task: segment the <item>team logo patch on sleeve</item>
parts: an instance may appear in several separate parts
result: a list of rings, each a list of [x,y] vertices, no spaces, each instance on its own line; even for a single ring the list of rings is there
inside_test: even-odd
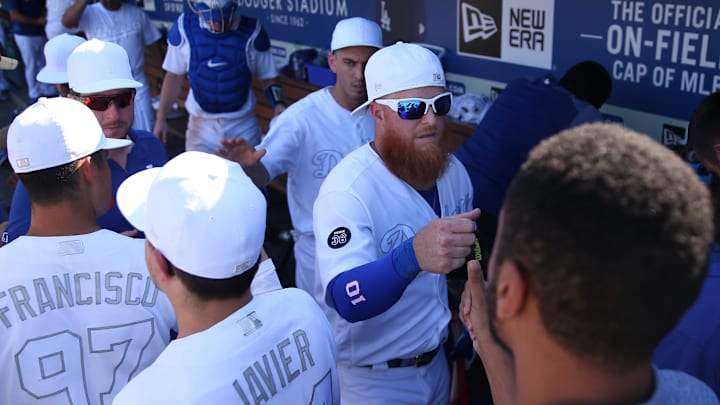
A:
[[[337,249],[342,247],[349,243],[351,238],[351,234],[349,229],[345,227],[340,227],[333,230],[328,237],[327,242],[328,246],[333,249]]]

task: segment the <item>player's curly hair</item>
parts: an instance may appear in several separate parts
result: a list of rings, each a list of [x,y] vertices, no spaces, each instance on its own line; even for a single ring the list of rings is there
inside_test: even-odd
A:
[[[66,164],[28,173],[22,173],[18,174],[19,179],[21,180],[28,193],[29,198],[34,204],[45,205],[55,204],[64,200],[72,198],[79,189],[77,178],[78,160]],[[99,150],[91,155],[91,163],[95,165],[103,164],[106,158],[103,151]]]
[[[617,370],[649,360],[656,345],[676,323],[698,294],[705,274],[713,230],[712,210],[708,191],[686,163],[652,139],[618,125],[608,124],[590,124],[567,130],[547,140],[533,150],[507,192],[495,254],[499,264],[506,260],[516,263],[527,283],[530,293],[536,297],[543,325],[553,339],[573,354],[592,361],[606,369]]]

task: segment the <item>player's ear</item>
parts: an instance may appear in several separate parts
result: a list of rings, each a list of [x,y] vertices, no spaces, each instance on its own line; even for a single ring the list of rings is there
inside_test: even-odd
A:
[[[170,278],[171,273],[167,259],[162,254],[159,250],[157,250],[146,238],[145,258],[148,269],[153,279],[156,284],[162,284],[162,282]]]
[[[368,107],[370,110],[371,114],[376,121],[380,122],[384,120],[384,111],[379,104],[378,104],[374,102],[370,103]]]
[[[76,169],[79,176],[84,182],[91,184],[95,182],[97,178],[96,173],[92,170],[93,163],[90,156],[84,157],[86,158],[81,159],[76,162]]]
[[[506,319],[511,318],[519,314],[525,308],[528,295],[527,282],[524,275],[518,266],[512,260],[505,260],[500,265],[498,269],[497,280],[496,301],[496,315],[498,319]]]
[[[714,144],[713,147],[714,152],[717,160],[720,161],[720,144]]]
[[[328,67],[330,68],[333,73],[337,73],[337,67],[336,65],[337,61],[335,53],[333,51],[329,51],[327,59],[328,63]]]

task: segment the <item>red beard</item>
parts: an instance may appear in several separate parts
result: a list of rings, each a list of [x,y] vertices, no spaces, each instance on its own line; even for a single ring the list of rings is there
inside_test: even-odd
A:
[[[382,144],[375,143],[377,151],[390,171],[397,176],[413,186],[426,186],[431,187],[442,175],[447,167],[447,153],[439,146],[443,142],[425,144],[421,147],[416,147],[412,139],[391,127],[386,127],[381,135],[383,139]],[[440,140],[444,139],[444,133],[439,133]]]

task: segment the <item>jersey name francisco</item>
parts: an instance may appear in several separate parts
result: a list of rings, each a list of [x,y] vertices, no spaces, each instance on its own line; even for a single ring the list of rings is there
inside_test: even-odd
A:
[[[140,273],[102,272],[82,273],[67,273],[33,279],[32,285],[18,284],[0,292],[0,321],[6,329],[12,327],[14,322],[28,320],[49,311],[77,306],[106,304],[107,305],[141,305],[145,307],[154,307],[159,291],[149,277]]]

